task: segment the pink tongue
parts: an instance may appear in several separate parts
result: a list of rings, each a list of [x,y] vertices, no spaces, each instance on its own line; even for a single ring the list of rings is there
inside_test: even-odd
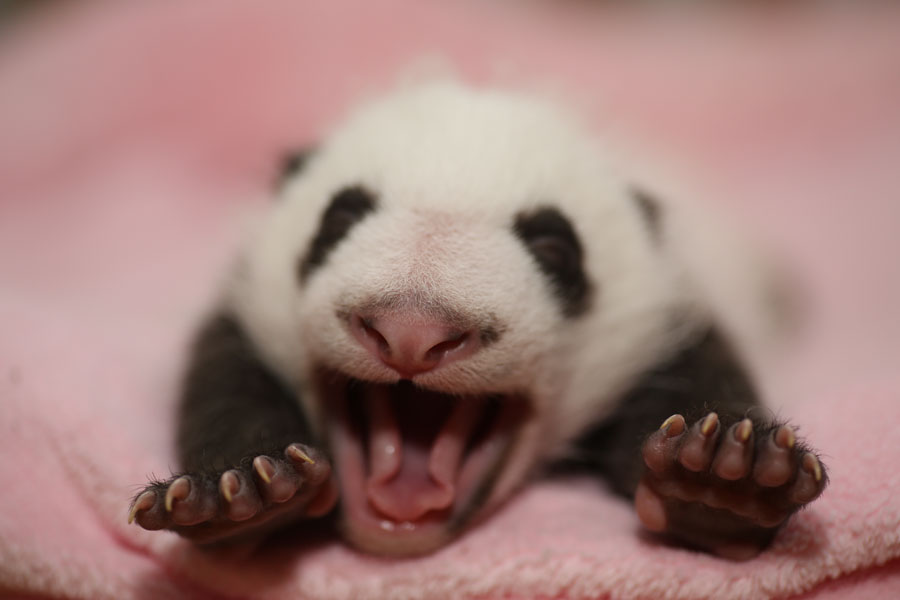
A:
[[[369,477],[367,483],[367,496],[372,506],[385,517],[400,522],[417,520],[429,512],[451,507],[455,497],[455,484],[464,448],[481,413],[479,403],[473,400],[455,402],[449,417],[432,439],[411,431],[404,440],[391,401],[391,390],[386,386],[370,386],[368,394],[368,406],[371,429],[369,433]],[[428,403],[429,399],[426,393],[425,397],[411,399]]]

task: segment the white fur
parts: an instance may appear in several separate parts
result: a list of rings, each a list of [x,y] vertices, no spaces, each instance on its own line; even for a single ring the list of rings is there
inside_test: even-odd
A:
[[[302,173],[288,185],[247,251],[228,299],[265,356],[285,378],[301,389],[310,415],[320,411],[309,384],[311,366],[321,363],[366,380],[389,380],[395,377],[356,342],[335,309],[385,297],[440,303],[473,316],[494,318],[505,326],[501,338],[470,358],[421,376],[420,385],[451,392],[525,392],[537,413],[519,437],[495,496],[506,494],[540,458],[559,451],[588,424],[605,415],[620,392],[694,330],[703,315],[664,239],[654,241],[638,208],[594,141],[577,121],[552,104],[512,93],[473,90],[455,83],[443,82],[403,89],[382,100],[362,107],[319,148]],[[585,266],[594,288],[593,303],[585,316],[565,319],[549,284],[511,228],[516,213],[544,204],[558,207],[572,222],[585,248]],[[337,189],[359,183],[377,194],[379,208],[357,225],[302,286],[296,269],[318,227],[320,215]]]

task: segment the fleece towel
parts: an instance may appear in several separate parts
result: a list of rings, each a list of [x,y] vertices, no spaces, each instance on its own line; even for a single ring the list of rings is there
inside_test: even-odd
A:
[[[5,27],[0,48],[0,596],[39,598],[330,598],[900,598],[900,277],[900,207],[896,163],[900,153],[900,12],[674,14],[612,12],[584,3],[505,3],[492,7],[414,2],[245,3],[224,1],[213,3],[64,3]],[[822,498],[791,521],[767,552],[740,564],[660,544],[642,535],[632,509],[595,482],[584,480],[533,484],[483,525],[434,555],[407,561],[362,556],[321,532],[273,544],[250,556],[211,555],[165,532],[148,533],[126,523],[128,500],[149,474],[166,475],[172,467],[173,400],[186,340],[237,244],[243,223],[265,205],[263,198],[281,152],[315,139],[351,100],[391,84],[396,73],[423,55],[440,56],[472,81],[537,81],[581,98],[598,128],[626,132],[669,157],[790,261],[810,300],[806,341],[779,375],[768,377],[775,411],[788,418],[822,451],[833,481]]]

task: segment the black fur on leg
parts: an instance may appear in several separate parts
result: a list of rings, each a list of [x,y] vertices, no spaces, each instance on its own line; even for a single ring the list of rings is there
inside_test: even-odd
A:
[[[311,428],[300,407],[298,398],[261,360],[251,342],[236,320],[227,314],[219,314],[212,318],[201,331],[194,346],[191,361],[184,382],[178,418],[177,447],[181,465],[186,471],[217,472],[240,464],[253,456],[282,450],[288,444],[294,442],[313,443]]]

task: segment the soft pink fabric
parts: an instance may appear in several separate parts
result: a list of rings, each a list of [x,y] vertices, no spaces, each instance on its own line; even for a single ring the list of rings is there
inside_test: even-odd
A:
[[[228,597],[392,598],[493,597],[627,598],[900,597],[900,377],[896,371],[900,347],[900,179],[900,42],[897,11],[837,16],[790,13],[705,19],[617,14],[572,5],[551,11],[415,2],[221,2],[212,3],[115,3],[61,8],[4,35],[0,47],[0,592],[34,596],[130,599]],[[780,377],[772,376],[773,406],[822,449],[833,480],[825,496],[790,522],[769,551],[744,564],[654,544],[642,536],[632,509],[593,482],[533,485],[490,520],[437,555],[394,562],[363,556],[322,537],[274,546],[251,558],[208,556],[171,535],[125,525],[128,499],[150,472],[164,476],[173,465],[171,439],[174,392],[186,337],[236,243],[243,220],[258,209],[279,152],[315,138],[351,99],[390,86],[397,73],[422,54],[441,55],[470,79],[534,83],[582,100],[599,127],[629,133],[674,162],[790,259],[814,302],[808,343]]]

